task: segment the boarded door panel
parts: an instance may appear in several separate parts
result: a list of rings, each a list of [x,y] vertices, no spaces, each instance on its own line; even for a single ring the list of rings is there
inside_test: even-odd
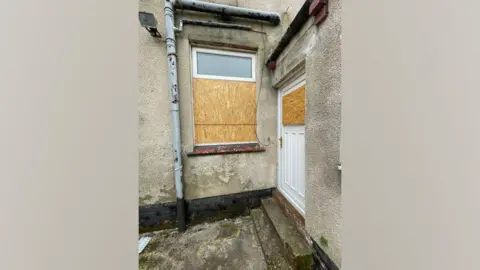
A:
[[[195,125],[195,131],[196,143],[222,143],[245,142],[251,142],[256,141],[255,129],[255,125],[203,125]]]
[[[246,82],[222,80],[218,80],[194,78],[193,83],[194,111],[195,124],[256,124],[256,82]]]
[[[305,85],[302,85],[297,89],[282,97],[282,121],[283,125],[305,125]]]

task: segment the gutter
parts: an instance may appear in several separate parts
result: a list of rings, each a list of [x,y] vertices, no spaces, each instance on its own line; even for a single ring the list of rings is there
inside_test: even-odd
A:
[[[266,21],[276,25],[280,24],[280,17],[278,13],[272,12],[257,10],[250,9],[227,5],[201,1],[193,0],[176,0],[175,4],[175,8],[180,9],[201,12],[211,13],[219,15],[239,17],[250,19]]]
[[[315,16],[316,18],[314,24],[318,24],[322,22],[327,17],[328,13],[327,5],[329,0],[306,0],[300,9],[273,51],[266,62],[267,69],[274,70],[276,67],[278,58],[285,49],[290,43],[293,38],[301,29],[311,16]]]
[[[220,28],[233,29],[250,31],[254,30],[249,26],[236,24],[232,24],[216,22],[207,21],[195,20],[181,19],[183,20],[180,20],[178,28],[174,28],[175,32],[182,32],[183,30],[183,25],[186,24],[202,26],[209,27]]]

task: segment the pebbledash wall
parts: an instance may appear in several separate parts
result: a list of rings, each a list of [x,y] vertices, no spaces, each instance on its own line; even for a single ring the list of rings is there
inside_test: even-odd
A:
[[[280,13],[282,24],[275,26],[262,22],[235,19],[231,23],[250,25],[256,31],[246,31],[229,29],[209,28],[200,26],[184,25],[182,32],[177,34],[178,75],[180,98],[181,131],[183,147],[185,195],[186,199],[200,198],[275,187],[276,183],[277,137],[276,130],[276,91],[272,87],[270,74],[264,64],[269,52],[278,41],[303,3],[297,0],[271,0],[265,1],[243,0],[218,0],[213,2]],[[213,42],[223,44],[257,48],[256,78],[258,107],[257,112],[258,140],[267,147],[265,152],[237,154],[187,157],[186,153],[192,151],[194,146],[192,90],[191,41],[208,44]],[[153,13],[157,17],[159,31],[163,37],[159,39],[151,37],[145,29],[139,26],[139,92],[138,108],[139,114],[139,137],[140,169],[139,202],[141,206],[175,201],[171,131],[170,94],[167,85],[167,67],[164,34],[164,0],[140,0],[139,10]],[[216,21],[215,15],[180,10],[175,13],[177,26],[180,17]]]
[[[337,169],[340,162],[341,94],[341,23],[340,19],[341,7],[340,0],[328,0],[328,7],[329,14],[325,21],[319,25],[313,25],[314,17],[311,17],[278,58],[276,68],[272,76],[272,84],[280,88],[287,78],[292,78],[292,74],[306,74],[306,207],[305,224],[307,232],[330,258],[334,261],[337,266],[341,268],[341,172]]]

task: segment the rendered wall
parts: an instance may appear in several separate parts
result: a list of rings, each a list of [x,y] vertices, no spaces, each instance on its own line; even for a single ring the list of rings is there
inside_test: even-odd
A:
[[[178,73],[180,95],[182,140],[184,151],[184,171],[185,193],[187,199],[213,196],[266,188],[274,187],[276,182],[276,121],[277,117],[276,106],[276,92],[271,86],[268,72],[264,67],[265,58],[284,32],[302,4],[302,1],[291,0],[245,1],[215,1],[216,2],[267,11],[279,12],[282,22],[279,26],[272,26],[267,23],[254,22],[238,19],[232,23],[251,25],[257,32],[250,32],[238,30],[209,28],[197,26],[185,25],[183,32],[177,35]],[[258,136],[261,143],[266,145],[266,152],[210,156],[186,157],[185,153],[191,151],[194,145],[193,128],[193,107],[190,48],[192,40],[207,43],[213,42],[257,48],[257,91],[258,109],[257,114]],[[174,178],[172,172],[172,162],[170,106],[166,72],[167,66],[164,40],[152,38],[147,31],[139,26],[140,43],[139,62],[139,99],[138,103],[139,117],[140,176],[139,197],[140,205],[175,201]],[[160,33],[164,32],[163,1],[155,0],[140,0],[139,10],[154,13],[157,19]],[[179,17],[207,20],[216,20],[215,15],[179,11],[176,16],[177,22]]]
[[[341,267],[341,172],[337,169],[340,162],[341,94],[341,34],[340,15],[341,9],[339,0],[329,0],[329,17],[319,26],[313,25],[313,17],[306,23],[280,56],[277,62],[277,68],[272,76],[274,85],[281,88],[291,77],[295,73],[305,73],[306,77],[306,204],[305,224],[307,233],[313,238],[337,265]]]

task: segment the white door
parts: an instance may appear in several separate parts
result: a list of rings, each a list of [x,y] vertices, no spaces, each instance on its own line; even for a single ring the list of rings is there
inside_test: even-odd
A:
[[[303,215],[305,215],[305,80],[302,78],[281,90],[278,95],[278,106],[279,110],[278,125],[279,142],[278,144],[279,158],[277,182],[279,190],[294,207]]]

